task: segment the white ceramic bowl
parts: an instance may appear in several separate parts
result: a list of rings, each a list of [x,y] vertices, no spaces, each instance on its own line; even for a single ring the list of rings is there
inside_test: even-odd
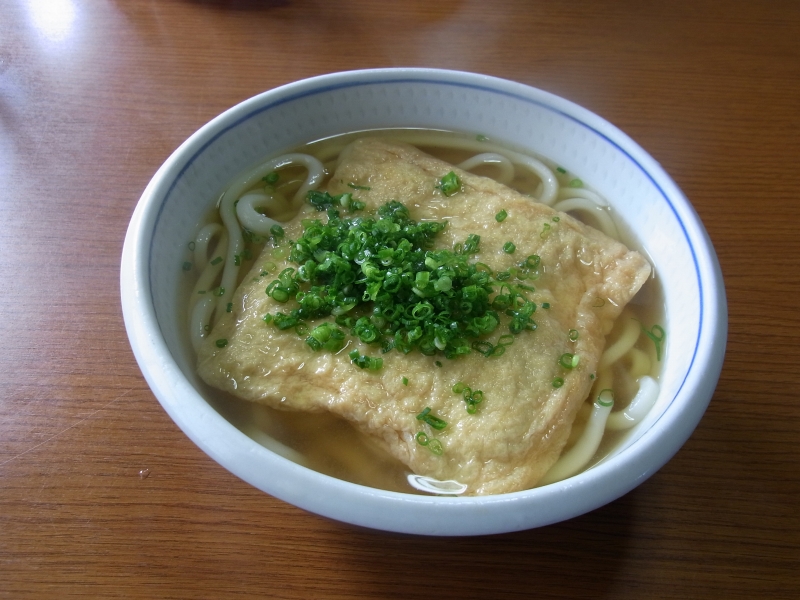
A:
[[[621,131],[593,113],[557,96],[520,84],[476,74],[428,69],[382,69],[325,75],[283,86],[242,102],[206,124],[175,151],[153,177],[137,205],[125,239],[121,270],[121,293],[125,323],[134,354],[154,394],[177,425],[212,458],[251,485],[296,506],[341,521],[381,530],[434,535],[465,535],[499,533],[540,526],[577,516],[624,495],[666,463],[688,438],[705,411],[719,377],[727,335],[726,301],[719,265],[704,228],[686,198],[657,162]],[[180,271],[186,244],[216,198],[234,176],[261,158],[321,138],[345,132],[388,127],[416,127],[478,132],[547,157],[581,177],[606,197],[643,243],[665,290],[667,344],[658,402],[645,420],[632,430],[613,454],[589,470],[561,482],[521,492],[485,497],[431,497],[383,491],[338,480],[295,464],[252,440],[217,413],[203,396],[179,323]]]

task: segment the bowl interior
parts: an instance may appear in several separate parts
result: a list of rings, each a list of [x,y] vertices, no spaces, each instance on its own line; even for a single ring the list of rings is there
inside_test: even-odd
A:
[[[266,157],[321,138],[353,131],[402,127],[444,129],[485,135],[495,141],[545,156],[574,173],[607,198],[650,258],[665,294],[665,328],[668,333],[658,402],[645,421],[630,431],[604,463],[612,463],[655,425],[692,385],[691,374],[704,350],[704,318],[708,327],[709,307],[708,270],[714,268],[714,259],[701,224],[683,195],[656,162],[625,135],[592,113],[556,96],[522,85],[476,75],[422,70],[386,70],[326,76],[289,85],[253,98],[224,113],[187,140],[162,167],[148,187],[137,210],[139,294],[153,300],[149,307],[169,356],[151,363],[152,370],[163,370],[167,361],[174,360],[174,373],[160,383],[151,373],[150,386],[179,386],[187,404],[203,402],[186,333],[182,309],[187,291],[181,283],[181,265],[187,258],[187,245],[219,195],[236,175]],[[172,408],[169,412],[186,431],[188,426]],[[543,525],[530,516],[523,526]],[[617,496],[636,484],[614,488]],[[215,413],[210,408],[205,417],[213,422]],[[260,451],[256,451],[252,460],[260,460]],[[537,489],[517,494],[538,494]],[[126,310],[126,323],[134,319]]]

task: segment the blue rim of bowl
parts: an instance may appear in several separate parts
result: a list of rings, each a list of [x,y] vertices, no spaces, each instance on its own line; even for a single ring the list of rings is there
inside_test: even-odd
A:
[[[471,89],[506,96],[535,105],[567,118],[601,137],[620,151],[651,181],[668,205],[679,223],[691,251],[699,292],[701,311],[692,357],[679,388],[668,404],[673,403],[680,394],[693,370],[703,335],[705,295],[697,253],[683,218],[668,194],[650,172],[655,169],[659,178],[674,189],[673,194],[681,203],[687,219],[692,221],[699,237],[708,236],[691,206],[671,179],[650,156],[623,132],[591,111],[560,97],[527,85],[473,73],[432,69],[375,69],[324,75],[288,84],[247,100],[225,112],[200,129],[183,144],[210,135],[180,169],[161,198],[157,214],[152,221],[154,229],[171,194],[181,177],[201,153],[220,136],[265,110],[306,97],[346,88],[405,83],[435,84]],[[604,491],[600,500],[583,502],[580,510],[544,521],[533,518],[489,529],[478,526],[466,526],[454,532],[438,531],[442,535],[468,535],[518,530],[543,525],[582,514],[613,500],[635,487],[669,460],[696,426],[710,398],[710,393],[687,434],[668,453],[662,453],[658,464],[621,484],[616,484],[611,492]],[[526,501],[547,493],[555,484],[507,494],[469,498],[423,497],[369,488],[330,477],[291,463],[294,467],[328,480],[341,492],[369,489],[373,498],[379,497],[385,501],[410,501],[420,506],[443,505],[456,506],[451,502],[456,499],[460,505],[485,506],[500,502]],[[400,532],[427,534],[415,526],[375,524],[353,516],[345,517],[335,511],[328,511],[295,501],[290,502],[318,514],[350,523]],[[634,462],[623,458],[628,452],[624,451],[605,465],[600,465],[568,480],[571,486],[598,486],[591,471],[605,471],[609,463]],[[705,257],[721,286],[721,278],[712,247],[708,243],[709,256]],[[648,169],[616,140],[620,139],[652,163]],[[244,110],[251,103],[258,105],[228,124],[224,124],[232,112]],[[589,120],[594,120],[613,133],[613,138],[575,114],[582,114]],[[630,445],[636,445],[651,437],[657,423]],[[226,464],[219,461],[227,468],[259,489],[263,489]],[[148,251],[148,284],[151,275],[152,239]],[[548,103],[547,99],[567,107],[571,112],[559,109]],[[725,311],[723,290],[718,308],[721,316]],[[214,457],[208,448],[190,436],[202,448]],[[278,99],[263,104],[265,95]],[[150,308],[155,316],[155,306],[150,298]],[[537,100],[531,96],[538,96],[546,100]]]

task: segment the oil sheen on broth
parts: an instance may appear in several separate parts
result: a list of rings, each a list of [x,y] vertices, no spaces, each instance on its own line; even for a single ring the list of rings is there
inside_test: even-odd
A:
[[[208,386],[206,396],[217,411],[251,438],[273,450],[322,473],[359,484],[390,490],[417,493],[407,480],[408,468],[347,422],[330,414],[276,410],[259,403],[243,400]],[[639,378],[647,377],[657,380],[661,362],[659,339],[664,330],[649,329],[663,320],[663,303],[657,280],[651,277],[616,321],[607,338],[606,349],[615,348],[620,357],[598,372],[591,394],[578,413],[562,457],[580,441],[593,410],[593,402],[603,389],[613,389],[615,413],[620,413],[637,395]],[[295,150],[316,157],[325,165],[327,174],[332,173],[340,151],[354,139],[369,135],[410,143],[426,153],[476,174],[496,179],[520,193],[537,197],[542,191],[542,179],[529,168],[510,168],[503,157],[513,153],[479,136],[420,130],[397,130],[343,135],[319,141]],[[573,175],[544,159],[558,180],[560,191],[552,206],[577,218],[635,249],[641,246],[600,198]],[[305,168],[288,167],[280,170],[280,190],[289,198],[305,179]],[[583,468],[595,464],[611,451],[624,434],[624,430],[604,432],[599,448]],[[259,253],[259,247],[252,246],[243,255],[239,278],[241,282]],[[295,207],[286,206],[265,214],[281,223],[294,216]],[[220,221],[219,213],[214,209],[207,222]],[[190,269],[189,277],[197,277],[196,269]],[[645,328],[650,331],[650,336],[640,334]],[[261,182],[253,188],[258,189],[265,184]]]

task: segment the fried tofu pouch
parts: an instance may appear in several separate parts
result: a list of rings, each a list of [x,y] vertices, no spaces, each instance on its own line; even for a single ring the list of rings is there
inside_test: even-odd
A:
[[[264,293],[267,280],[258,277],[265,262],[274,261],[267,247],[235,294],[232,312],[219,321],[199,351],[198,373],[209,384],[244,399],[287,410],[331,412],[351,422],[416,474],[467,484],[467,495],[498,494],[532,488],[561,455],[577,412],[591,390],[592,378],[613,322],[651,274],[649,263],[638,253],[565,214],[557,212],[490,179],[464,172],[410,146],[367,137],[353,142],[343,152],[327,189],[332,195],[354,191],[350,184],[366,187],[353,193],[371,212],[390,200],[399,200],[408,207],[412,219],[446,221],[449,225],[436,237],[435,247],[449,249],[472,233],[481,236],[480,251],[474,258],[499,272],[534,254],[541,257],[541,275],[529,297],[537,303],[536,330],[521,332],[502,356],[487,358],[477,352],[455,359],[394,351],[385,354],[355,338],[338,354],[311,351],[301,335],[263,323],[264,314],[294,309],[293,301],[281,305]],[[459,381],[485,394],[476,414],[468,414],[464,400],[451,389]],[[287,240],[301,237],[303,219],[325,217],[308,205],[284,227]],[[376,372],[356,368],[347,355],[355,347],[362,355],[383,356],[383,368]],[[437,187],[442,177],[454,170],[463,184],[460,192],[447,198]],[[443,453],[438,456],[415,440],[419,430],[442,441]],[[436,432],[415,417],[427,407],[448,426]],[[558,361],[565,352],[580,356],[578,367],[565,370]],[[512,256],[502,250],[508,240],[517,244]],[[499,224],[494,215],[504,209],[509,216]],[[491,339],[508,332],[502,323]],[[223,349],[214,344],[219,337],[229,341]],[[569,331],[578,330],[578,340],[570,341]],[[564,378],[562,387],[553,387],[555,378]],[[276,272],[294,264],[282,262]]]

